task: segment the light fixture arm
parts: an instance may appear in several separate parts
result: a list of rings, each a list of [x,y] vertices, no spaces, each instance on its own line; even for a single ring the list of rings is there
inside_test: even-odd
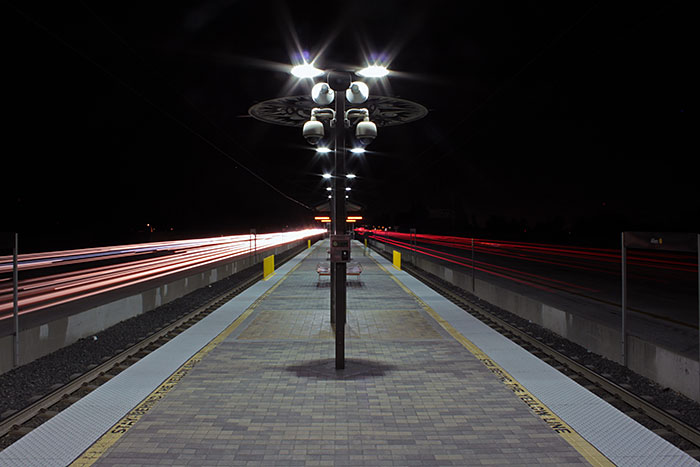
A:
[[[335,119],[335,111],[330,108],[311,108],[311,120],[315,120],[319,119],[328,118]]]
[[[329,127],[334,128],[336,123],[335,110],[328,108],[312,108],[310,120],[315,121],[321,119],[329,119]]]
[[[345,113],[345,118],[347,122],[352,118],[361,119],[364,121],[369,121],[369,113],[368,109],[364,108],[350,108]],[[346,127],[350,127],[347,125],[346,123]]]

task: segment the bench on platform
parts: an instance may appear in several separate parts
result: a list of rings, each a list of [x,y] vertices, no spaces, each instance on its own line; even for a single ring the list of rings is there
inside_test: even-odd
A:
[[[362,272],[362,267],[360,263],[355,263],[351,262],[347,263],[346,270],[346,276],[355,276],[359,277]],[[324,262],[322,263],[318,263],[316,269],[318,275],[320,280],[320,276],[330,276],[331,270],[330,262]]]
[[[330,275],[330,263],[318,263],[316,269],[317,272],[320,278],[320,276]]]

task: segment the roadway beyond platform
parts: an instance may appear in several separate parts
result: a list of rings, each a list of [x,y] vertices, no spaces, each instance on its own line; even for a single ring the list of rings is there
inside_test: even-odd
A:
[[[168,465],[613,465],[697,465],[693,459],[503,337],[377,255],[365,256],[359,243],[353,243],[353,261],[362,263],[362,275],[348,278],[348,314],[345,370],[334,370],[334,333],[329,320],[329,278],[316,275],[316,263],[326,261],[327,239],[284,265],[275,275],[249,289],[194,326],[0,453],[0,465],[94,465],[111,466]]]

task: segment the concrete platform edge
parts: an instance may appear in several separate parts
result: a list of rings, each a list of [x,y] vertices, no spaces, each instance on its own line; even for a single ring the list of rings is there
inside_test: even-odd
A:
[[[65,466],[70,464],[155,390],[194,355],[231,324],[262,296],[282,279],[316,247],[303,251],[280,267],[267,281],[259,281],[192,327],[112,379],[29,433],[0,453],[0,466]]]
[[[503,368],[604,455],[617,465],[700,465],[692,458],[590,392],[474,318],[404,271],[397,270],[390,262],[379,255],[373,255],[374,259],[410,290],[418,298]]]

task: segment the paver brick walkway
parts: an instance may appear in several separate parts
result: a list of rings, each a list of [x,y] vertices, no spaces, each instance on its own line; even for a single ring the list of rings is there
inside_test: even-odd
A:
[[[360,277],[348,279],[348,321],[345,371],[334,370],[334,336],[329,320],[329,278],[317,278],[316,263],[325,260],[326,245],[322,243],[263,301],[240,327],[196,365],[178,385],[101,457],[97,465],[113,466],[162,465],[497,465],[587,465],[582,457],[535,415],[486,368],[424,312],[418,302],[356,247],[353,260],[361,261],[364,271]]]

